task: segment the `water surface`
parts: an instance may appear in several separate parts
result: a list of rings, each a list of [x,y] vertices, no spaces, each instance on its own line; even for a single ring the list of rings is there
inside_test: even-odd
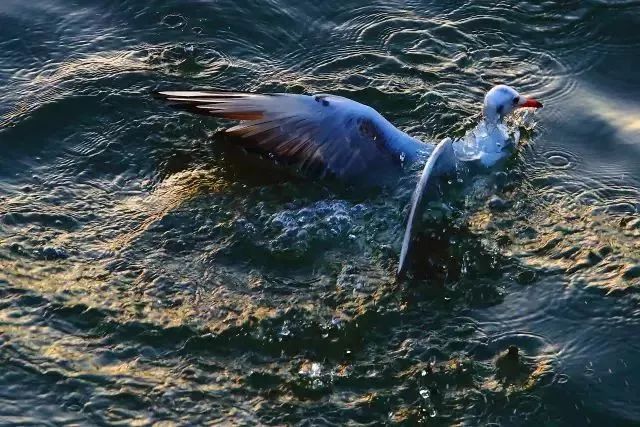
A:
[[[629,425],[640,423],[639,369],[640,203],[640,2],[636,1],[321,1],[268,1],[4,0],[0,6],[0,415],[0,424],[153,424],[168,420],[182,426],[202,423],[342,425],[378,424]],[[412,278],[400,284],[394,279],[407,205],[419,166],[385,187],[365,190],[301,177],[225,145],[214,133],[228,124],[174,111],[149,96],[156,89],[214,88],[269,92],[338,93],[374,107],[402,129],[430,144],[446,135],[460,135],[475,126],[484,91],[500,82],[542,99],[545,107],[525,130],[519,152],[502,168],[507,178],[488,173],[448,190],[447,202],[424,217]],[[497,358],[511,345],[519,346],[523,362],[515,374],[506,375]],[[495,195],[507,201],[509,210],[492,209],[488,202]]]

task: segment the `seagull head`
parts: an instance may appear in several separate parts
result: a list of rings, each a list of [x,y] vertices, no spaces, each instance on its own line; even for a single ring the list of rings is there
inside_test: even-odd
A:
[[[497,85],[487,92],[484,99],[483,111],[486,122],[495,123],[501,122],[503,118],[518,108],[541,108],[543,105],[535,99],[521,95],[512,87],[504,85]]]

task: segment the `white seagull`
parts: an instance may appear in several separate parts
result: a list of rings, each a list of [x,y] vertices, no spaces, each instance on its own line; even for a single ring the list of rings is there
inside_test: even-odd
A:
[[[213,91],[158,91],[159,96],[176,105],[204,115],[241,121],[239,125],[227,129],[225,133],[234,137],[245,147],[267,153],[280,160],[304,170],[312,170],[346,180],[365,179],[379,176],[387,171],[400,170],[404,164],[416,161],[424,155],[430,155],[414,194],[400,258],[399,275],[405,270],[414,220],[424,191],[431,177],[453,172],[458,162],[477,161],[488,168],[508,154],[505,130],[501,124],[504,117],[516,109],[524,107],[539,108],[543,105],[533,98],[522,96],[514,89],[505,85],[494,86],[484,97],[483,119],[474,130],[474,138],[454,141],[448,138],[439,143],[435,148],[412,137],[394,126],[373,108],[344,97],[328,94],[310,95],[288,94],[261,94]]]

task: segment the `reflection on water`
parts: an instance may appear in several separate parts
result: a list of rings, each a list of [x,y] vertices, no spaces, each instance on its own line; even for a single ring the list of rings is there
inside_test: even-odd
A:
[[[55,0],[7,1],[0,5],[0,389],[0,423],[150,424],[172,421],[182,424],[340,424],[346,423],[560,425],[634,424],[640,421],[636,333],[640,258],[640,195],[637,73],[640,5],[637,1],[533,2],[356,2],[165,2],[161,5],[133,0],[76,4]],[[429,142],[448,136],[461,137],[476,126],[483,93],[495,83],[507,83],[542,100],[546,106],[533,119],[518,115],[508,125],[520,134],[520,150],[499,169],[444,187],[445,202],[431,205],[422,222],[411,280],[400,284],[393,279],[407,205],[419,167],[384,187],[366,190],[304,177],[238,150],[215,135],[225,124],[165,108],[149,95],[157,89],[204,87],[271,92],[332,92],[371,105],[404,130]]]

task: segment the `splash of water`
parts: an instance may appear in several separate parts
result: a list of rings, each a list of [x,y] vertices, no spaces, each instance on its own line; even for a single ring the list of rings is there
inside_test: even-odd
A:
[[[480,162],[484,167],[489,167],[511,154],[519,140],[519,132],[517,130],[511,131],[504,123],[490,124],[483,120],[471,130],[467,132],[463,138],[453,141],[453,148],[457,159],[462,162]]]

